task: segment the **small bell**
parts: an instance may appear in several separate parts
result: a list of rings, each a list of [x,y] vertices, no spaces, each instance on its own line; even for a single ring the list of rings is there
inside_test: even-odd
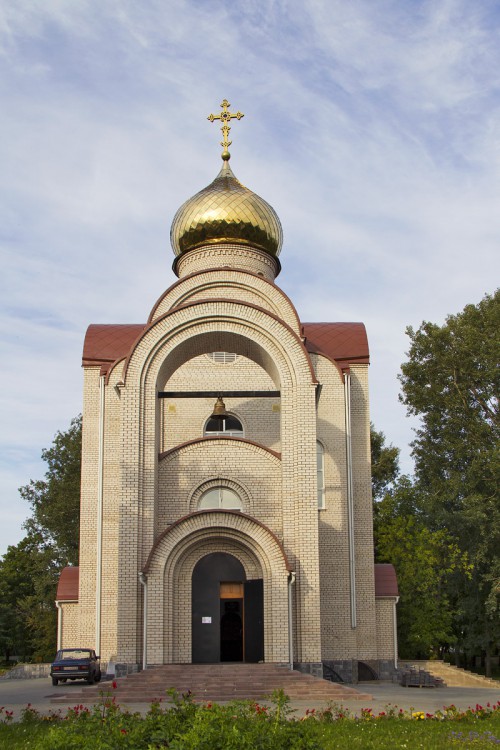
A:
[[[222,399],[222,396],[219,396],[214,406],[213,412],[211,416],[211,419],[222,421],[227,418],[227,414],[225,404]]]

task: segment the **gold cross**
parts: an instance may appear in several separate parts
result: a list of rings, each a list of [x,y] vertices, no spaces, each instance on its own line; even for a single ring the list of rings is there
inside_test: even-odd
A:
[[[228,140],[229,133],[231,129],[228,123],[234,118],[240,119],[245,115],[241,112],[231,113],[229,110],[230,104],[225,98],[220,106],[223,109],[219,115],[210,114],[207,119],[212,122],[215,120],[220,120],[222,124],[221,129],[223,136],[223,140],[219,143],[223,147],[222,160],[229,160],[230,156],[228,148],[232,143],[232,141]]]

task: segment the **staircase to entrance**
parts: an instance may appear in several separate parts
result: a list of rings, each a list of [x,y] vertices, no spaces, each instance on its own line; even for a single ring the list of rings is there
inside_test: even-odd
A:
[[[98,700],[101,693],[109,689],[118,703],[148,703],[161,699],[166,702],[170,700],[167,691],[172,688],[180,694],[190,692],[195,701],[263,700],[275,690],[282,689],[291,700],[331,701],[340,702],[344,700],[366,700],[372,697],[368,694],[359,692],[353,688],[299,672],[277,664],[184,664],[159,666],[115,680],[116,688],[112,689],[109,682],[83,689],[80,697],[71,692],[71,697],[85,703]],[[56,701],[66,700],[62,694]]]
[[[485,687],[483,688],[499,687],[499,682],[495,680],[473,673],[469,671],[444,662],[441,660],[422,660],[420,661],[412,661],[411,664],[418,668],[424,669],[433,675],[442,679],[448,687]]]

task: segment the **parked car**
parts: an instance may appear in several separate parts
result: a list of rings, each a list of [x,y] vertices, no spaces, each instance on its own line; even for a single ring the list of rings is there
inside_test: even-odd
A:
[[[95,651],[90,649],[72,648],[72,649],[60,649],[51,665],[50,674],[53,686],[57,686],[59,681],[64,682],[68,680],[85,679],[89,685],[101,681],[101,671],[99,661],[100,657],[95,655]]]

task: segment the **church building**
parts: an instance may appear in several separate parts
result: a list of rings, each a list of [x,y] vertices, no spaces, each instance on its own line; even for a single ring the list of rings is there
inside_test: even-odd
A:
[[[368,383],[369,349],[362,322],[302,322],[292,302],[277,284],[283,238],[279,217],[269,203],[239,183],[229,165],[229,121],[243,117],[224,100],[221,113],[208,118],[222,121],[222,167],[214,181],[180,206],[173,219],[170,234],[177,281],[155,302],[144,324],[89,325],[83,348],[84,375],[80,563],[62,571],[57,594],[59,647],[93,647],[105,663],[121,664],[128,672],[154,665],[232,662],[272,662],[333,679],[356,682],[359,675],[389,676],[396,666],[396,577],[391,565],[374,565]]]

